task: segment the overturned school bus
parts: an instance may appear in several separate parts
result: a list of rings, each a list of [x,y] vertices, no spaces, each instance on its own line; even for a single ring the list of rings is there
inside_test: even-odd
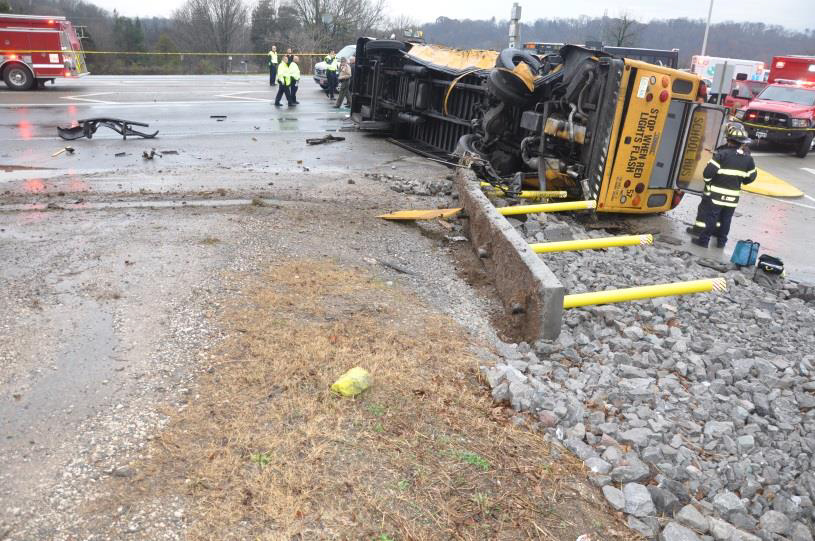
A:
[[[357,43],[356,64],[352,86],[352,120],[362,129],[390,131],[396,140],[421,153],[439,156],[462,155],[482,179],[511,191],[520,189],[523,184],[547,190],[566,190],[570,198],[595,200],[597,212],[658,213],[676,207],[685,191],[702,192],[702,171],[717,145],[725,109],[704,103],[705,85],[693,74],[570,45],[563,46],[558,53],[539,57],[526,50],[506,49],[501,52],[475,50],[461,51],[438,46],[361,38]]]

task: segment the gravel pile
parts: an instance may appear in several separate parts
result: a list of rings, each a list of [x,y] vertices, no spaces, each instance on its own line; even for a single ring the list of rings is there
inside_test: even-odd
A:
[[[433,176],[421,179],[407,178],[392,174],[370,173],[365,173],[364,177],[387,182],[393,191],[410,195],[428,196],[443,195],[449,195],[452,190],[452,176],[448,175],[447,177]]]
[[[728,293],[692,295],[569,310],[564,315],[564,328],[558,340],[502,347],[503,362],[483,368],[495,400],[532,414],[540,428],[583,460],[612,507],[627,514],[629,526],[651,539],[666,541],[811,540],[815,520],[815,388],[815,304],[794,296],[810,289],[787,281],[770,290],[751,282],[752,271],[728,270],[722,273],[697,264],[697,258],[657,239],[655,246],[553,254],[542,257],[571,293],[722,276],[728,281]],[[610,235],[599,230],[588,233],[571,221],[550,217],[510,220],[529,242]]]

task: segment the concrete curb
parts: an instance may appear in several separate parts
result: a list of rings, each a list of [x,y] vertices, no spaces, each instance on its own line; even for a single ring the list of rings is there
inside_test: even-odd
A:
[[[522,237],[496,209],[480,189],[478,180],[471,170],[460,168],[456,173],[455,184],[461,203],[468,217],[466,229],[472,244],[493,279],[500,298],[508,313],[520,316],[519,334],[529,343],[539,339],[556,339],[560,333],[562,321],[564,287],[553,273],[529,247]]]

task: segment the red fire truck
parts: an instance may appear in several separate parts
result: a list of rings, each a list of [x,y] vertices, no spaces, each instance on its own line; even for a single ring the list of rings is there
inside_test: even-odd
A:
[[[88,74],[80,41],[72,24],[63,17],[53,17],[29,15],[0,14],[0,77],[11,90],[26,90],[41,87],[48,81],[53,82],[56,78],[80,77]]]

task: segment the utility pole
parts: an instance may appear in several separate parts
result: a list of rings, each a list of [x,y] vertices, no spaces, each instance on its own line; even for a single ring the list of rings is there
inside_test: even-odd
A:
[[[705,56],[706,52],[707,43],[713,8],[714,0],[710,0],[709,11],[706,25],[704,35],[702,47],[701,52],[701,56]]]
[[[520,25],[519,21],[521,17],[521,6],[517,3],[513,3],[509,25],[509,48],[519,48],[521,39],[520,34]]]

